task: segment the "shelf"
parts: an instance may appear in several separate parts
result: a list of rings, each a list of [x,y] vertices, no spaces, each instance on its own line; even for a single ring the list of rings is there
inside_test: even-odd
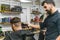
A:
[[[2,14],[19,14],[23,12],[14,12],[6,11],[2,12],[0,11]]]
[[[0,24],[9,25],[11,24],[8,22],[3,22],[1,23]]]
[[[39,15],[41,13],[30,13],[32,14]]]
[[[37,14],[37,15],[41,14],[40,10],[39,12],[38,9],[35,10],[34,11],[33,9],[31,14]]]
[[[34,13],[33,12],[30,14],[34,14],[37,15],[42,14],[40,12]]]

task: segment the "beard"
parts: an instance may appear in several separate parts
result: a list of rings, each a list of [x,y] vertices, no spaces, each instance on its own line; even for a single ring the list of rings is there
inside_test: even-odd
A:
[[[46,11],[48,15],[51,15],[51,11],[47,10],[44,11]]]

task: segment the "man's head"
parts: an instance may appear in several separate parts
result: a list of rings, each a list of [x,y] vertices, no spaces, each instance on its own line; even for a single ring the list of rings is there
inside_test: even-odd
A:
[[[12,26],[13,31],[14,31],[18,30],[21,26],[21,22],[20,18],[16,17],[15,17],[11,19],[10,22]]]
[[[52,8],[55,7],[55,4],[53,0],[46,0],[42,2],[42,5],[47,13],[50,14],[51,14]]]

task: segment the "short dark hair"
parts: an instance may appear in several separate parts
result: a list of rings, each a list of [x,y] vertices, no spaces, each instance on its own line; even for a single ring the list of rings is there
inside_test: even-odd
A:
[[[19,17],[15,17],[11,19],[10,22],[12,24],[16,23],[21,22],[20,18]]]
[[[45,4],[43,3],[52,4],[55,6],[55,2],[52,0],[46,0],[44,1],[43,1],[41,5],[43,6]]]

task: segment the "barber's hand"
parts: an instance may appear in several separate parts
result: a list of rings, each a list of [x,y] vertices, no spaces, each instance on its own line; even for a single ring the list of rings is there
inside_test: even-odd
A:
[[[60,34],[56,39],[56,40],[60,40]]]
[[[29,27],[30,25],[31,27],[31,23],[27,23]]]

